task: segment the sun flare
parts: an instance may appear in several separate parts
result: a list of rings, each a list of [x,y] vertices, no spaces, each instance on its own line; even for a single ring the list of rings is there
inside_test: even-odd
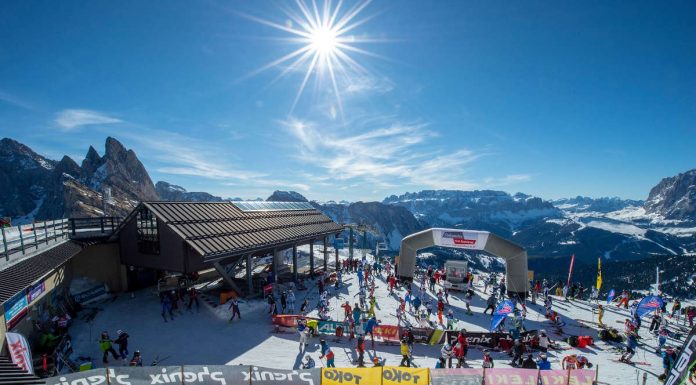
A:
[[[343,1],[339,0],[334,7],[330,0],[324,0],[321,7],[313,0],[309,4],[302,0],[296,0],[297,9],[285,9],[284,11],[289,20],[284,24],[248,15],[243,16],[260,23],[291,34],[291,37],[280,39],[299,46],[293,51],[253,71],[251,76],[272,68],[278,68],[282,71],[272,82],[297,72],[304,72],[303,76],[290,111],[294,110],[312,76],[318,84],[325,81],[329,83],[336,102],[331,108],[333,110],[337,107],[342,116],[343,109],[339,84],[347,86],[352,83],[352,78],[368,75],[368,71],[350,55],[357,54],[372,56],[378,56],[357,46],[362,43],[373,43],[381,40],[366,37],[363,33],[359,36],[352,35],[354,29],[368,21],[371,17],[357,18],[370,1],[360,2],[342,12]]]

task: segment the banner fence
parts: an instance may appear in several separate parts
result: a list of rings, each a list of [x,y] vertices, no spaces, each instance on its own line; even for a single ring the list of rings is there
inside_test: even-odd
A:
[[[542,371],[530,369],[503,368],[487,369],[439,369],[396,367],[392,366],[364,368],[318,368],[303,370],[287,370],[241,365],[187,365],[179,366],[121,367],[97,369],[46,378],[46,385],[91,385],[95,384],[126,385],[325,385],[429,385],[482,385],[485,381],[485,385],[507,385],[511,384],[524,385],[591,385],[596,382],[594,370],[550,370]]]

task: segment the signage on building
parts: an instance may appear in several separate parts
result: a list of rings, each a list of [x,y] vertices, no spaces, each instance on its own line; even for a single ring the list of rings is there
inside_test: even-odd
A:
[[[45,282],[41,282],[41,283],[27,289],[27,300],[30,305],[32,303],[39,298],[41,294],[45,292],[46,288],[45,286]]]
[[[25,292],[21,292],[4,304],[4,311],[6,324],[8,330],[12,329],[28,312],[28,306],[27,297]]]

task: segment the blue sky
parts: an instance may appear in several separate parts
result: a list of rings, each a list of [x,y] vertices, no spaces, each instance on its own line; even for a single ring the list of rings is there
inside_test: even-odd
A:
[[[650,188],[662,178],[696,167],[696,2],[574,2],[372,1],[345,25],[358,24],[338,38],[345,44],[342,71],[335,70],[335,87],[324,55],[311,73],[302,93],[298,92],[312,60],[268,64],[308,44],[291,40],[303,26],[289,15],[302,14],[297,4],[289,2],[83,1],[10,1],[0,4],[0,136],[14,138],[55,160],[66,154],[80,162],[91,144],[102,154],[105,137],[113,136],[135,150],[153,178],[227,197],[265,197],[276,189],[291,189],[317,200],[380,200],[390,194],[427,189],[498,189],[552,198],[580,195],[645,199]],[[337,20],[362,3],[345,2],[340,9]]]

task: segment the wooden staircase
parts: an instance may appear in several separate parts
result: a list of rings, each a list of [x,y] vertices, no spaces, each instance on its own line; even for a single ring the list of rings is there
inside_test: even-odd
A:
[[[0,384],[5,385],[22,385],[45,384],[45,381],[34,375],[24,371],[14,364],[9,357],[0,357]]]

